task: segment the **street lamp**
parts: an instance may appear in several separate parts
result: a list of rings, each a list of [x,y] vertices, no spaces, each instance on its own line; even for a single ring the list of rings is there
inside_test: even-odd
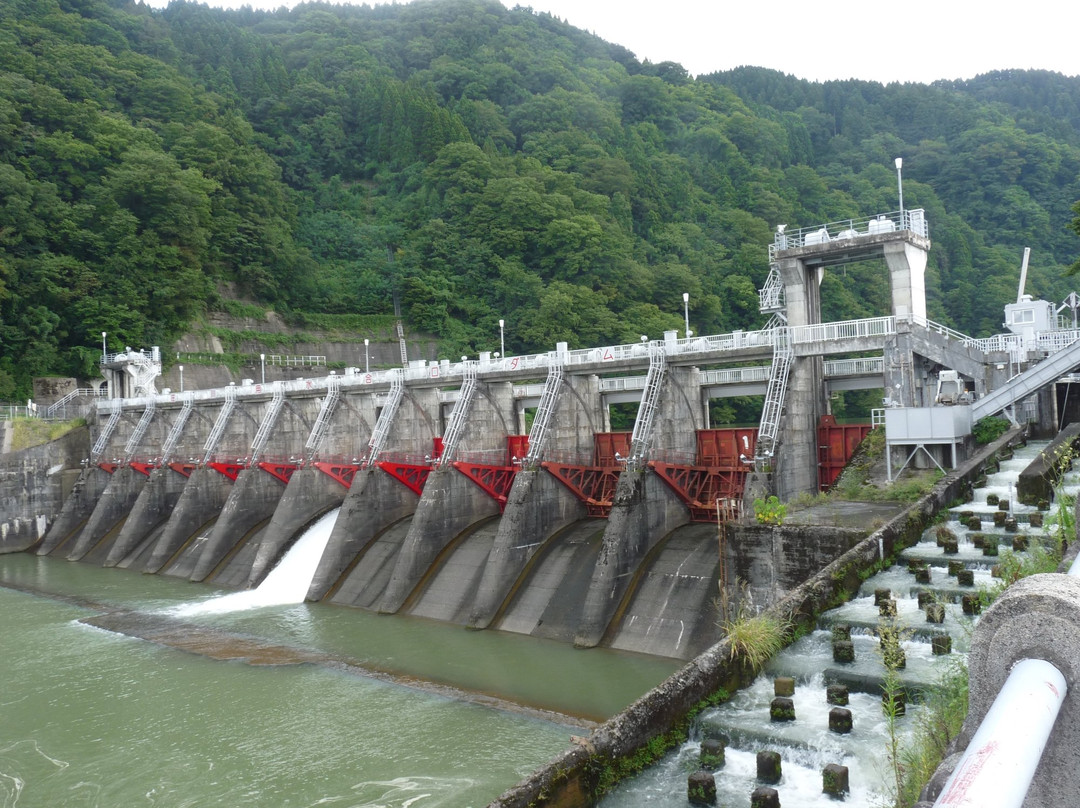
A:
[[[107,349],[106,340],[107,332],[101,332],[102,340],[102,356],[104,362],[107,355]]]
[[[690,332],[688,310],[689,292],[684,292],[682,296],[684,304],[684,313],[686,337],[690,338]]]
[[[369,339],[365,337],[364,341],[365,349],[365,374],[369,373]]]
[[[500,337],[500,354],[505,357],[504,327],[505,323],[504,319],[499,319]]]
[[[184,369],[183,365],[178,365],[179,375],[179,382],[180,392],[182,393],[184,390],[183,373]]]
[[[265,385],[265,353],[260,353],[261,371],[261,383]]]
[[[902,175],[901,171],[902,167],[902,157],[897,157],[894,162],[897,173],[898,185],[899,206],[901,222],[901,229],[903,229],[904,210],[902,184]]]

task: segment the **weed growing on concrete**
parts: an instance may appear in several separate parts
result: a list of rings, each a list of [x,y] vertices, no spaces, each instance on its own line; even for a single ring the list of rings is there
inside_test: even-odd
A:
[[[900,751],[903,774],[897,805],[908,808],[917,802],[921,791],[946,755],[951,742],[958,734],[968,711],[968,672],[964,659],[953,657],[932,688],[926,693],[911,735]]]
[[[723,622],[721,628],[729,640],[731,660],[741,659],[755,672],[759,671],[765,663],[785,647],[787,635],[790,627],[776,617],[766,613],[750,617],[741,608],[734,618]]]
[[[765,499],[755,499],[753,505],[756,520],[761,524],[770,525],[782,525],[786,517],[787,506],[781,503],[776,495],[772,495]]]

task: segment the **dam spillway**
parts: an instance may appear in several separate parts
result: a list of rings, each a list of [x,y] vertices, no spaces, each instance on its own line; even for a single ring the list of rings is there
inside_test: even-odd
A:
[[[962,368],[976,393],[1010,391],[995,374],[1011,344],[962,339],[925,319],[920,276],[928,243],[923,220],[906,210],[892,229],[877,228],[827,244],[786,233],[769,253],[784,302],[762,289],[762,311],[785,312],[761,330],[680,339],[673,331],[654,341],[509,357],[481,353],[477,360],[408,363],[408,367],[202,390],[101,400],[90,419],[94,439],[89,461],[34,552],[73,561],[126,568],[235,589],[255,588],[306,527],[333,510],[340,509],[310,584],[308,599],[385,613],[412,614],[458,624],[689,658],[717,639],[711,604],[718,580],[736,581],[739,566],[756,569],[743,547],[718,555],[715,524],[739,517],[751,479],[785,498],[829,484],[869,425],[849,428],[829,420],[828,400],[835,389],[895,389],[893,405],[925,405],[933,394],[929,371],[944,365]],[[893,314],[859,321],[820,323],[815,281],[829,260],[848,261],[852,246],[885,256],[894,288]],[[711,428],[709,400],[751,393],[765,397],[758,428]],[[627,401],[639,405],[632,432],[611,431],[610,406]],[[146,364],[142,354],[102,357],[108,373],[122,374],[130,361]],[[805,577],[829,558],[798,552]],[[928,454],[955,447],[955,442],[920,439]],[[892,384],[896,367],[923,369],[920,373]],[[791,581],[767,580],[754,584],[773,593]]]

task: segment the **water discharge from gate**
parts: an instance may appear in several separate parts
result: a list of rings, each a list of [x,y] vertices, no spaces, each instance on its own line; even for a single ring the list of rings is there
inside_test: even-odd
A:
[[[238,592],[200,602],[191,603],[172,609],[171,613],[177,616],[188,616],[229,612],[261,607],[303,603],[320,559],[325,549],[340,508],[327,513],[307,529],[256,589]]]

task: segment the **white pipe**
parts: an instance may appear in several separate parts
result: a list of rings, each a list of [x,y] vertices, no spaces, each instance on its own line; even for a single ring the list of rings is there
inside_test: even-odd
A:
[[[933,808],[1018,808],[1022,805],[1067,692],[1065,679],[1055,666],[1045,660],[1025,659],[1016,664],[935,803]]]

